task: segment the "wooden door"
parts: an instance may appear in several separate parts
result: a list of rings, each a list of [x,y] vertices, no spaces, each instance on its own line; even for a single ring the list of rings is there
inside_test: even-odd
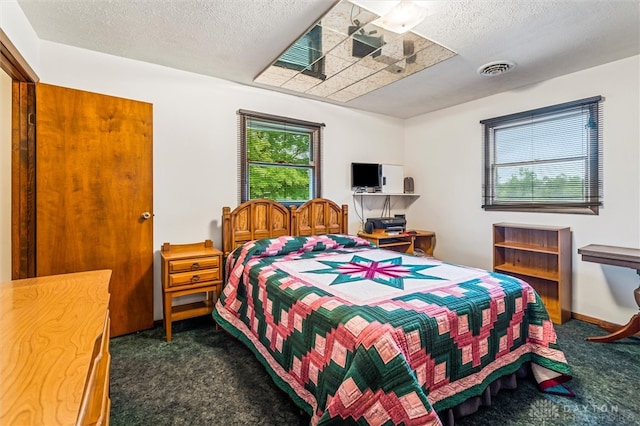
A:
[[[43,84],[37,84],[36,93],[36,276],[100,269],[111,269],[110,302],[111,334],[115,336],[153,327],[153,246],[152,183],[152,104]],[[145,220],[146,212],[151,216]]]

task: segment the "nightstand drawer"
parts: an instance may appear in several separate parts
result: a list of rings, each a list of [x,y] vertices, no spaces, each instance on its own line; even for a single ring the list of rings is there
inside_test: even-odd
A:
[[[177,273],[169,275],[168,286],[171,287],[183,285],[188,284],[196,284],[220,279],[220,270],[217,268],[213,269],[209,269],[191,272]]]
[[[219,259],[218,255],[213,257],[191,258],[192,259],[174,260],[169,262],[169,273],[173,274],[177,272],[196,271],[204,269],[219,268]]]

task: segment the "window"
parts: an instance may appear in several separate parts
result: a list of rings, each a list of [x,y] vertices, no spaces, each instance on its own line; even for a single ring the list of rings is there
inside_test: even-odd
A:
[[[601,96],[586,99],[481,121],[484,132],[483,209],[488,210],[508,210],[598,214],[603,199],[602,180],[602,141]]]
[[[265,198],[288,204],[300,204],[313,198],[321,196],[321,131],[325,124],[314,123],[288,118],[242,110],[238,112],[239,122],[239,133],[240,198],[241,202],[259,198]]]
[[[294,70],[323,80],[327,78],[324,72],[324,54],[322,50],[322,27],[316,24],[312,29],[293,44],[273,65]]]

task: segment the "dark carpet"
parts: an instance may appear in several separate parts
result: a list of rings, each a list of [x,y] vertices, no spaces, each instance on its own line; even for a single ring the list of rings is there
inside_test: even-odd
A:
[[[284,426],[309,425],[309,419],[273,382],[262,366],[245,346],[221,330],[216,330],[211,318],[203,317],[173,323],[173,343],[165,343],[163,327],[111,339],[111,426],[154,425],[264,425]],[[492,401],[492,407],[482,407],[476,414],[455,421],[458,426],[485,425],[563,425],[640,425],[640,402],[636,391],[640,377],[640,338],[632,337],[609,344],[586,342],[586,336],[607,334],[596,326],[576,320],[572,320],[561,326],[556,326],[559,342],[573,371],[573,379],[567,385],[577,396],[572,398],[540,393],[531,378],[519,380],[518,390],[502,390]]]

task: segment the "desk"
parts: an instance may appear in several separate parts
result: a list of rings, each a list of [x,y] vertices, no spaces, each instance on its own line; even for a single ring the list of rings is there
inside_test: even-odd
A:
[[[370,233],[359,232],[358,236],[367,240],[379,247],[391,250],[402,252],[409,254],[415,254],[416,249],[422,250],[425,256],[432,257],[433,255],[436,239],[435,233],[430,231],[417,230],[397,235],[390,235],[384,232],[378,232]]]
[[[582,260],[585,261],[624,267],[635,269],[640,276],[640,249],[612,246],[592,244],[578,249],[578,253],[582,255]],[[618,330],[615,330],[608,335],[587,338],[588,341],[603,342],[607,343],[631,336],[640,331],[640,312],[635,314],[627,324]],[[634,290],[634,297],[640,309],[640,286]]]

